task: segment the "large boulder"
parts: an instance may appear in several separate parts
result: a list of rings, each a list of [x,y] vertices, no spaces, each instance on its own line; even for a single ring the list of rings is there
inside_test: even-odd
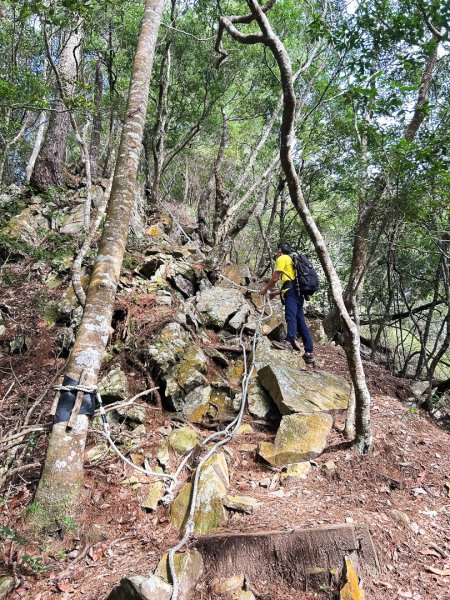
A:
[[[237,289],[216,286],[205,290],[198,295],[196,301],[196,307],[199,313],[204,316],[206,322],[209,326],[219,328],[225,327],[232,318],[239,313],[237,319],[233,322],[232,327],[235,330],[241,326],[250,310],[250,308],[247,304],[242,293]]]
[[[258,340],[255,353],[254,360],[257,371],[268,365],[275,366],[283,366],[287,365],[300,371],[302,370],[306,370],[306,365],[302,358],[301,353],[297,351],[283,350],[275,349],[272,345],[270,340],[265,336],[261,336]]]
[[[229,483],[229,475],[226,460],[222,452],[211,457],[203,466],[199,480],[194,517],[194,533],[205,534],[221,525],[226,516],[222,501],[227,494]],[[171,507],[171,522],[178,529],[182,529],[189,514],[192,488],[192,481],[184,485]]]
[[[172,586],[165,582],[159,577],[155,575],[146,576],[138,575],[132,575],[121,580],[120,584],[109,594],[107,600],[170,600],[172,595]]]
[[[204,565],[202,556],[198,550],[192,550],[174,555],[174,568],[178,579],[179,589],[179,600],[195,600],[198,596],[196,593],[196,587],[204,572]],[[167,583],[171,583],[171,577],[167,553],[161,559],[154,573],[157,576]]]
[[[273,444],[266,442],[261,442],[258,451],[260,456],[269,463],[275,466],[280,467],[284,465],[312,460],[321,454],[325,448],[327,436],[331,429],[333,421],[332,417],[325,413],[313,413],[309,414],[294,414],[283,417]]]
[[[350,395],[350,386],[342,377],[323,371],[307,371],[284,365],[267,365],[258,371],[258,379],[275,403],[283,416],[292,413],[307,413],[337,410],[346,410]]]
[[[40,203],[32,203],[20,213],[11,218],[7,226],[7,232],[11,237],[20,239],[24,242],[34,246],[40,243],[44,238],[49,228],[49,221],[42,213]],[[40,200],[37,196],[37,202]]]
[[[236,286],[232,285],[235,284],[242,286],[248,286],[251,280],[251,273],[249,267],[246,265],[238,265],[232,264],[222,268],[222,275],[228,279],[221,279],[219,286],[223,287],[230,287],[236,290]]]

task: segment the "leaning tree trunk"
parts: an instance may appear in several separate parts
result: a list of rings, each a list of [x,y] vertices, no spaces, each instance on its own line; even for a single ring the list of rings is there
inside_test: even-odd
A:
[[[110,327],[116,291],[134,204],[135,188],[143,131],[146,115],[150,80],[157,37],[165,0],[147,0],[132,71],[128,102],[105,224],[93,273],[90,282],[84,312],[75,343],[64,373],[73,380],[80,381],[82,373],[85,386],[96,386],[101,362],[111,329]],[[86,415],[79,415],[72,430],[67,431],[67,422],[57,423],[53,426],[44,467],[33,504],[38,509],[29,514],[29,523],[42,530],[55,521],[59,522],[72,513],[76,506],[83,479],[83,455],[89,420]]]
[[[285,174],[291,199],[313,243],[329,283],[334,301],[338,308],[344,332],[344,347],[355,392],[355,446],[360,453],[365,453],[370,450],[372,442],[370,423],[370,396],[366,383],[360,353],[360,343],[358,329],[351,319],[344,303],[342,287],[324,240],[306,204],[292,157],[292,151],[294,144],[294,129],[296,101],[290,57],[280,39],[275,34],[265,13],[270,9],[275,0],[271,0],[262,8],[256,0],[246,0],[252,13],[244,17],[220,17],[216,49],[223,60],[227,57],[221,45],[224,28],[237,41],[247,44],[261,43],[270,49],[279,67],[283,94],[283,114],[280,135],[280,161]],[[254,20],[258,23],[261,34],[242,34],[233,23],[248,23]]]
[[[25,179],[27,183],[29,183],[34,167],[42,142],[44,135],[46,123],[46,116],[45,111],[41,111],[39,115],[38,120],[36,126],[37,130],[33,146],[33,150],[25,170]]]
[[[52,186],[60,186],[64,180],[64,170],[66,146],[70,127],[70,115],[61,97],[59,97],[52,108],[47,129],[30,178],[30,185],[39,192],[43,192]],[[66,97],[70,97],[74,89],[73,82],[76,78],[80,52],[81,32],[80,28],[70,34],[61,56],[59,71],[65,87],[64,92]]]

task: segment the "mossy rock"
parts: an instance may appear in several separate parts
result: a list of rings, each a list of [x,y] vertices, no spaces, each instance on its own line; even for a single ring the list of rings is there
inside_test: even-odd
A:
[[[14,590],[15,586],[15,582],[14,577],[10,576],[0,576],[0,600],[6,599],[13,590]]]
[[[282,472],[280,478],[282,482],[288,479],[306,479],[307,475],[311,469],[311,464],[308,460],[307,462],[301,462],[289,464],[286,469],[283,473]]]
[[[206,380],[202,373],[206,372],[208,359],[199,347],[195,346],[191,346],[183,356],[181,363],[174,371],[173,376],[181,389],[186,393],[188,393],[200,385],[204,384]]]
[[[364,593],[359,584],[359,578],[357,573],[352,563],[348,557],[345,557],[344,566],[344,571],[346,583],[345,583],[340,592],[339,600],[364,600]]]
[[[183,414],[188,421],[192,423],[204,424],[208,424],[216,422],[221,423],[233,419],[236,413],[234,409],[232,399],[224,392],[209,389],[210,392],[204,402],[196,404],[192,408],[186,404],[183,410]]]
[[[129,394],[129,385],[125,373],[119,368],[111,370],[106,376],[101,379],[98,386],[103,402],[108,403],[125,400]]]
[[[283,417],[273,444],[265,442],[260,443],[258,451],[260,456],[272,465],[279,467],[285,465],[312,460],[321,454],[325,448],[327,436],[331,430],[333,420],[330,415],[323,413],[312,413],[310,414],[294,414]]]
[[[172,431],[168,438],[168,441],[173,450],[179,454],[186,454],[195,447],[198,443],[200,438],[198,434],[192,429],[186,426]]]
[[[267,365],[258,370],[258,380],[276,404],[282,415],[293,413],[308,413],[347,409],[350,395],[350,385],[341,377],[325,371],[312,371],[300,370],[287,363],[283,365]]]
[[[226,517],[222,501],[227,492],[229,484],[228,468],[224,454],[220,453],[211,457],[204,465],[200,476],[194,518],[194,532],[198,534],[205,534],[219,527]],[[184,526],[189,513],[192,489],[192,482],[184,485],[179,494],[172,504],[171,513],[171,523],[180,531]]]
[[[180,588],[180,593],[182,598],[192,597],[197,583],[204,573],[204,564],[202,556],[199,551],[194,549],[183,553],[176,553],[174,556],[174,566]],[[172,583],[169,566],[168,555],[166,552],[161,559],[154,573],[157,576],[167,583]]]

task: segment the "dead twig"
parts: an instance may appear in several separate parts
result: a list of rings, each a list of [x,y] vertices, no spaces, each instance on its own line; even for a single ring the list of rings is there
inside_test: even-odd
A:
[[[8,389],[0,401],[0,405],[5,401],[15,384],[15,381],[13,381],[10,385]]]
[[[105,412],[109,412],[118,408],[123,408],[131,405],[139,398],[150,393],[160,389],[157,387],[153,388],[150,388],[139,393],[130,399],[125,401],[112,403],[104,408]],[[94,417],[101,414],[98,408],[94,413]]]
[[[39,431],[43,431],[49,427],[50,426],[41,425],[43,426],[37,426],[31,427],[25,430],[12,435],[2,440],[2,443],[7,443],[15,439],[20,438],[30,433]]]
[[[5,474],[5,477],[9,478],[15,475],[32,469],[41,466],[41,463],[37,462],[33,463],[32,463],[25,465],[20,466],[10,470]]]

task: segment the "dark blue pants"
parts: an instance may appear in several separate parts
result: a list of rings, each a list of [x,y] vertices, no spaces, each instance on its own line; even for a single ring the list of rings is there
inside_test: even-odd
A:
[[[308,352],[313,352],[313,341],[308,327],[305,320],[303,307],[304,303],[304,299],[303,296],[298,295],[296,290],[294,288],[290,288],[284,293],[285,307],[285,317],[287,325],[287,333],[286,340],[292,343],[295,339],[298,332],[303,342],[305,351]]]

